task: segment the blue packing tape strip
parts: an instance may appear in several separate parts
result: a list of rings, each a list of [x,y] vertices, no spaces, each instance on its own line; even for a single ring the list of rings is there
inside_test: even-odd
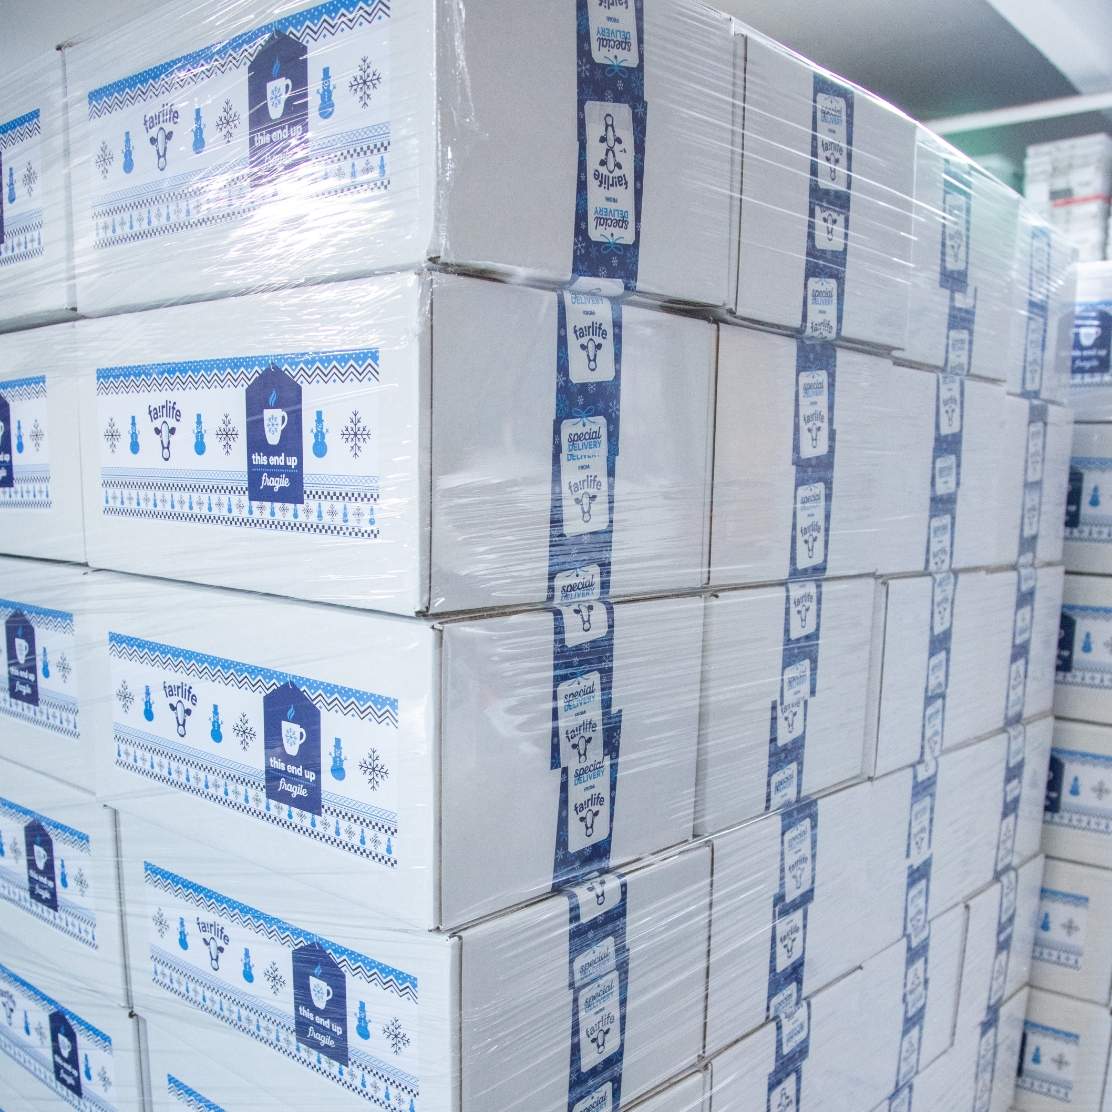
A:
[[[849,88],[815,73],[812,91],[812,139],[801,337],[797,340],[793,438],[793,522],[785,599],[779,693],[770,710],[766,811],[781,808],[780,883],[774,900],[766,1000],[767,1015],[777,1022],[776,1057],[767,1081],[767,1107],[797,1106],[802,1086],[802,1071],[810,1048],[810,1006],[803,998],[808,918],[813,897],[818,843],[818,803],[802,795],[809,701],[817,692],[823,597],[821,580],[827,573],[834,486],[837,350],[833,342],[841,333],[852,183],[853,93]]]

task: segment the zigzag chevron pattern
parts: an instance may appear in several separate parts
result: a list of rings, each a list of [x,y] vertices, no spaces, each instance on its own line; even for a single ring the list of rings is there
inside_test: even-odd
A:
[[[8,382],[0,381],[0,395],[7,400],[32,400],[46,397],[46,383],[45,376],[37,376],[33,378],[12,380]]]
[[[318,945],[348,974],[401,998],[417,1003],[417,983],[414,977],[291,925],[248,906],[191,883],[145,863],[145,884],[217,916],[221,916],[254,933],[261,935],[291,951],[306,945]],[[186,973],[195,976],[200,975],[187,968]]]
[[[167,1091],[169,1096],[193,1112],[225,1112],[222,1108],[199,1093],[172,1075],[167,1074]]]
[[[324,353],[311,357],[294,354],[264,354],[256,356],[128,367],[97,369],[97,394],[104,396],[120,394],[162,392],[166,390],[196,391],[244,388],[271,365],[278,366],[303,387],[338,383],[379,381],[379,360],[377,351],[364,351],[356,353]]]
[[[41,134],[41,122],[38,111],[30,114],[32,118],[23,120],[23,122],[11,121],[17,125],[9,130],[0,127],[0,151],[9,150],[22,143]]]
[[[267,25],[222,44],[199,51],[158,67],[159,76],[132,86],[130,77],[119,90],[109,93],[96,90],[89,93],[89,119],[97,119],[139,102],[168,95],[175,91],[213,78],[247,64],[272,30],[282,31],[308,45],[390,17],[390,0],[353,0],[330,0],[330,2]]]
[[[218,657],[202,656],[164,646],[145,649],[123,642],[119,634],[110,634],[110,655],[114,658],[150,666],[162,671],[182,672],[197,679],[264,695],[287,682],[294,683],[303,690],[319,709],[397,727],[397,702],[368,693],[353,693],[347,696],[326,693],[316,685],[320,682],[291,674],[246,671],[247,666]]]

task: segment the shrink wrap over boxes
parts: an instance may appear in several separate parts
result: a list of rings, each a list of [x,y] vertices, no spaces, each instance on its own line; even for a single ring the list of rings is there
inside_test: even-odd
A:
[[[254,0],[230,10],[217,5],[160,10],[157,16],[67,50],[79,305],[86,314],[409,266],[430,260],[560,285],[583,275],[647,293],[720,306],[729,298],[734,198],[735,44],[727,18],[692,0],[645,5],[591,6],[581,20],[577,6],[534,1],[465,7],[426,0],[400,8],[375,0],[288,4],[276,18],[273,5]]]
[[[1077,298],[1073,328],[1069,383],[1069,401],[1079,422],[1112,420],[1112,334],[1112,263],[1088,263],[1077,266]]]
[[[703,601],[691,596],[431,622],[98,573],[94,716],[103,796],[121,809],[158,823],[191,846],[191,861],[219,861],[229,845],[261,871],[241,879],[239,893],[246,902],[265,905],[273,869],[354,906],[375,923],[448,928],[548,892],[553,884],[690,839],[694,803]]]
[[[570,598],[672,591],[699,587],[705,581],[715,337],[708,323],[572,292],[547,292],[428,272],[118,316],[77,326],[85,373],[85,490],[90,562],[96,566],[403,613],[451,611]],[[610,559],[600,571],[599,545],[608,547]]]
[[[81,456],[78,446],[80,435],[79,397],[80,361],[72,325],[60,325],[0,335],[0,550],[8,554],[84,563],[86,557]]]
[[[70,169],[67,146],[65,65],[60,50],[36,55],[21,66],[8,68],[0,82],[0,303],[0,332],[73,316],[75,306],[74,263],[70,218]]]
[[[263,892],[261,872],[227,856],[211,868],[193,867],[188,847],[148,825],[122,815],[128,943],[137,1010],[153,1024],[172,1023],[195,1063],[212,1062],[227,1072],[262,1078],[292,1106],[362,1108],[389,1088],[408,1108],[518,1110],[557,1107],[568,1101],[573,1040],[584,1071],[616,1062],[622,1102],[635,1099],[695,1066],[702,1045],[711,852],[705,845],[625,874],[606,874],[595,881],[452,934],[375,930],[355,907],[278,873],[270,873],[265,908],[247,902],[244,882]],[[180,859],[193,873],[186,877],[169,866]]]
[[[1112,578],[1096,576],[1066,575],[1058,644],[1055,696],[1055,710],[1060,716],[1092,723],[1112,724],[1112,682],[1108,678],[1112,660]]]
[[[737,315],[827,341],[837,336],[885,348],[903,348],[906,336],[914,177],[915,125],[911,120],[871,94],[838,79],[792,52],[751,32],[744,37],[744,117],[740,185]]]
[[[0,692],[0,757],[91,793],[95,790],[95,762],[94,737],[87,724],[94,643],[87,609],[91,578],[87,570],[74,566],[0,557],[0,619],[4,627],[3,649],[4,677]]]
[[[1112,859],[1112,807],[1106,787],[1112,783],[1112,727],[1059,719],[1055,721],[1044,813],[1043,847],[1048,856],[1105,868]],[[1071,696],[1059,690],[1056,701],[1059,711]]]

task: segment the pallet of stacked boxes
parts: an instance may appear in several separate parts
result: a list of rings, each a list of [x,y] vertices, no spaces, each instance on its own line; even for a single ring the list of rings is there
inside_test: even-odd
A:
[[[70,172],[67,147],[66,83],[62,53],[55,49],[5,73],[0,88],[0,331],[72,318],[76,304],[73,249],[70,221]],[[0,430],[0,490],[4,486],[2,469],[4,433]]]

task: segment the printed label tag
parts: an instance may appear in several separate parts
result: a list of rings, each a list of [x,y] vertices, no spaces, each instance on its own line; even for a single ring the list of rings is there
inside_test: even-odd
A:
[[[768,1012],[771,1019],[792,1013],[798,1006],[798,1000],[797,985],[794,980],[770,998]]]
[[[944,436],[950,436],[959,433],[962,428],[962,400],[961,381],[955,374],[938,376],[938,416],[940,433]]]
[[[631,245],[636,239],[635,198],[635,162],[636,158],[632,112],[629,105],[616,102],[584,101],[584,116],[587,140],[587,178],[588,234],[593,241]]]
[[[572,605],[560,607],[563,618],[565,646],[572,647],[586,643],[606,636],[609,630],[609,617],[607,609],[601,602],[585,600]]]
[[[790,1013],[781,1015],[779,1019],[781,1058],[788,1056],[809,1037],[809,1009],[805,1003]]]
[[[942,571],[950,566],[952,561],[952,519],[950,514],[942,514],[931,518],[929,524],[930,558],[929,571],[937,573]]]
[[[937,636],[945,632],[950,628],[952,617],[952,609],[955,581],[954,573],[947,572],[934,575],[932,586],[932,634]]]
[[[930,657],[928,663],[928,693],[933,696],[944,694],[947,688],[948,658],[948,652],[945,648]]]
[[[945,710],[945,698],[937,698],[930,702],[924,711],[924,730],[923,737],[924,755],[928,758],[937,759],[942,750]]]
[[[818,590],[815,581],[795,581],[788,584],[789,602],[789,639],[793,641],[814,632],[817,617]]]
[[[799,1095],[800,1079],[800,1071],[796,1070],[769,1091],[767,1107],[778,1112],[797,1112]]]
[[[616,969],[616,948],[613,936],[607,936],[606,938],[575,958],[573,965],[575,986],[579,987],[593,980]]]
[[[609,758],[603,758],[586,765],[568,767],[569,797],[568,847],[570,852],[575,853],[606,838],[610,832],[610,794],[611,772]]]
[[[1002,1000],[1006,986],[1009,948],[999,949],[993,963],[988,1001],[990,1005],[994,1006]]]
[[[947,339],[946,368],[949,373],[960,375],[967,375],[970,369],[971,335],[968,329],[960,328],[953,328],[948,330]]]
[[[609,911],[618,907],[622,901],[622,888],[620,879],[612,874],[603,874],[593,878],[585,884],[571,890],[577,901],[580,922],[585,925]]]
[[[805,951],[805,926],[803,909],[778,918],[775,924],[776,944],[776,971],[781,972],[797,962],[803,959]]]
[[[786,903],[792,903],[801,895],[813,887],[813,875],[811,821],[807,818],[787,830],[782,836],[782,854],[784,878],[784,898]]]
[[[841,253],[846,250],[846,235],[845,214],[839,211],[816,203],[813,214],[815,246],[817,250]]]
[[[846,169],[848,160],[847,143],[847,107],[845,97],[820,92],[815,98],[815,107],[818,155],[818,182],[823,189],[845,191],[848,187]]]
[[[968,265],[968,242],[966,231],[968,220],[968,198],[965,193],[948,189],[944,190],[944,245],[943,268],[946,272],[957,273],[965,272]]]
[[[927,992],[926,957],[915,960],[906,970],[904,991],[905,1003],[905,1017],[909,1018],[919,1013],[926,1004]]]
[[[639,63],[639,48],[635,5],[634,0],[593,0],[588,9],[592,56],[596,63],[602,64],[637,67]]]
[[[598,564],[590,564],[582,567],[558,573],[554,576],[554,601],[557,606],[566,607],[587,600],[598,600],[601,595],[601,571]]]
[[[609,525],[609,486],[607,470],[608,444],[608,431],[606,417],[584,417],[562,420],[561,425],[561,471],[564,533],[567,537],[605,530]]]
[[[791,702],[780,701],[779,708],[780,727],[777,732],[778,745],[783,746],[790,743],[803,734],[806,721],[806,703],[801,700]]]
[[[809,659],[803,659],[785,668],[782,675],[782,703],[785,705],[801,703],[810,696],[811,686],[811,663]]]
[[[1026,733],[1024,724],[1008,727],[1008,744],[1009,748],[1008,757],[1009,767],[1013,767],[1025,759],[1026,739]]]
[[[1030,637],[1032,622],[1032,606],[1029,604],[1018,608],[1015,613],[1014,626],[1014,645],[1020,645],[1027,643]]]
[[[798,375],[799,435],[799,451],[802,458],[815,458],[825,455],[829,448],[829,380],[827,371],[823,370],[803,371]]]
[[[929,922],[927,912],[928,889],[926,880],[921,880],[908,889],[906,899],[906,914],[908,939],[911,947],[916,948],[926,939],[929,928]]]
[[[770,810],[777,810],[797,800],[799,792],[798,783],[798,764],[793,761],[775,772],[770,780]]]
[[[1032,315],[1027,318],[1024,375],[1023,381],[1025,392],[1036,393],[1041,389],[1046,333],[1046,321],[1041,316]]]
[[[912,805],[909,826],[909,861],[913,867],[919,865],[928,858],[931,852],[931,844],[933,796],[927,794]]]
[[[821,565],[825,558],[825,485],[820,482],[798,486],[796,494],[796,563],[798,568],[808,568]]]
[[[600,672],[592,671],[559,683],[556,690],[558,723],[561,751],[561,766],[571,768],[585,765],[592,759],[596,761],[601,757],[603,742],[603,715]]]
[[[1029,593],[1035,589],[1037,581],[1037,570],[1032,556],[1029,554],[1022,558],[1017,566],[1019,589],[1021,593]]]
[[[568,333],[569,376],[571,383],[609,382],[615,378],[615,363],[613,307],[609,300],[597,295],[566,290],[563,295]]]
[[[934,476],[934,488],[936,496],[946,496],[954,494],[957,489],[957,459],[955,455],[950,454],[938,457],[935,461]],[[949,515],[945,516],[949,519]]]
[[[898,1069],[898,1084],[904,1085],[914,1076],[918,1069],[919,1051],[921,1036],[921,1024],[917,1024],[905,1034],[901,1043],[900,1054],[900,1061]]]
[[[1018,1089],[1053,1099],[1067,1105],[1072,1102],[1072,1092],[1080,1049],[1080,1037],[1078,1033],[1045,1026],[1028,1019],[1024,1025],[1023,1053],[1017,1085]]]
[[[581,1073],[585,1073],[599,1063],[619,1051],[621,1044],[619,974],[614,972],[599,979],[578,993],[578,1017]]]
[[[571,1112],[613,1112],[613,1087],[611,1082],[607,1081],[591,1094],[575,1104]]]
[[[838,284],[836,279],[813,276],[806,280],[806,319],[804,327],[804,335],[811,338],[830,340],[834,339],[837,333],[838,309]]]
[[[1044,448],[1046,425],[1042,422],[1035,422],[1028,425],[1026,457],[1026,483],[1040,483],[1043,476]]]
[[[1014,855],[1014,844],[1016,825],[1016,814],[1012,813],[1006,816],[1001,823],[999,834],[997,860],[996,864],[998,871],[1006,867],[1012,862]]]
[[[1021,658],[1012,662],[1009,672],[1009,679],[1007,705],[1007,716],[1011,718],[1021,716],[1025,700],[1026,658]]]

